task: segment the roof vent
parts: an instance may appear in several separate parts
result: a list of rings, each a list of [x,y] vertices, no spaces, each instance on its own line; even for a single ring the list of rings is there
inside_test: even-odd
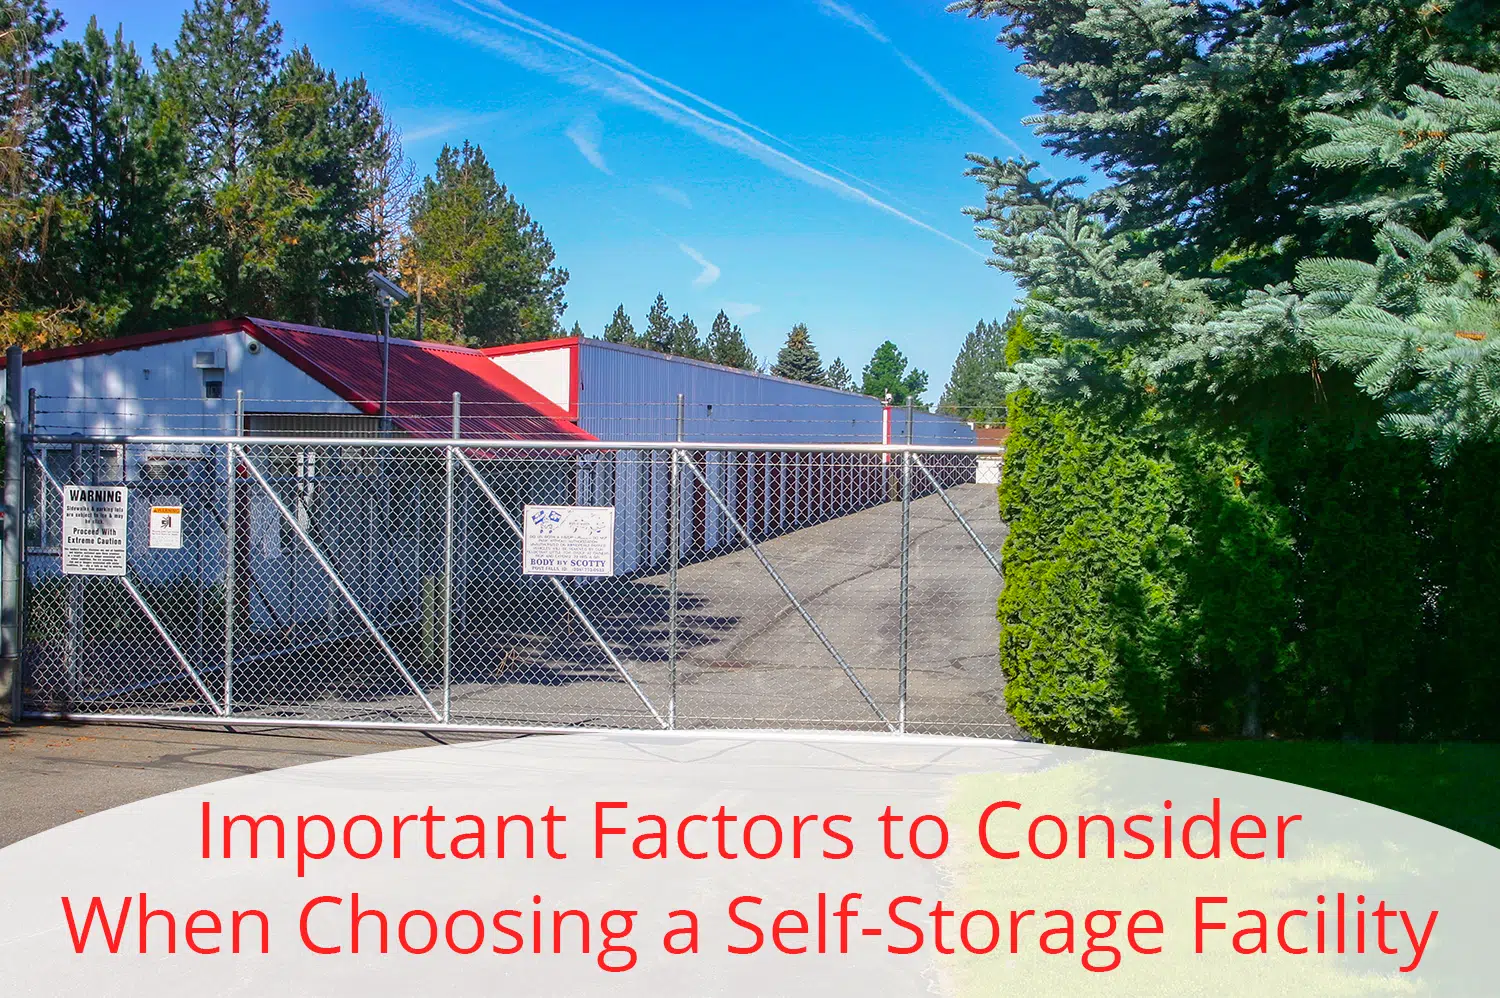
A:
[[[203,350],[195,351],[193,365],[194,369],[225,369],[225,352],[222,348],[214,350]]]

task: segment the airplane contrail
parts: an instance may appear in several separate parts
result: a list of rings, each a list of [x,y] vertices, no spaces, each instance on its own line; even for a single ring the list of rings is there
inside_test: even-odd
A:
[[[628,63],[616,56],[594,55],[589,49],[603,50],[551,28],[531,17],[524,22],[456,0],[456,6],[509,29],[509,34],[441,15],[426,7],[396,0],[369,0],[378,7],[409,22],[486,49],[532,71],[542,73],[642,111],[758,161],[779,172],[850,200],[876,209],[941,238],[984,260],[986,255],[965,242],[826,171],[812,165],[750,133],[769,134],[722,115],[697,97],[689,98],[697,107],[662,92],[667,89],[686,96],[682,89],[653,77],[624,68]]]
[[[481,4],[515,21],[522,22],[556,40],[573,45],[598,58],[680,95],[800,155],[807,156],[806,151],[769,131],[752,123],[730,110],[690,90],[649,72],[611,51],[510,7],[499,0],[476,0]],[[870,181],[840,167],[814,157],[810,157],[817,163],[865,186],[892,197],[889,191]],[[502,17],[480,11],[475,11],[501,23],[507,23]],[[475,10],[462,0],[455,0],[469,9]],[[520,25],[512,23],[506,26],[521,30]]]
[[[944,102],[1008,145],[1024,158],[1031,158],[1020,144],[981,113],[951,92],[927,70],[904,52],[865,15],[838,0],[817,0],[818,7],[826,14],[838,18],[863,31],[873,39],[889,48],[901,62]]]

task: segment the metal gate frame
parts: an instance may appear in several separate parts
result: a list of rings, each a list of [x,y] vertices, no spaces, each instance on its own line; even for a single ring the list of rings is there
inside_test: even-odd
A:
[[[53,489],[63,491],[35,446],[60,443],[132,446],[202,446],[226,448],[226,490],[237,479],[249,478],[270,498],[282,522],[289,526],[431,717],[431,722],[268,717],[236,713],[233,706],[234,554],[238,526],[232,501],[224,524],[227,549],[224,692],[220,702],[128,575],[119,580],[213,713],[212,718],[201,715],[31,710],[22,700],[22,677],[15,678],[16,715],[45,719],[201,724],[207,721],[244,726],[479,732],[551,733],[581,730],[569,724],[455,723],[450,720],[454,489],[456,475],[462,470],[518,539],[523,530],[466,452],[670,452],[669,503],[669,699],[665,713],[655,705],[562,578],[547,576],[555,591],[661,729],[677,730],[677,674],[679,650],[678,571],[682,561],[682,471],[692,477],[850,682],[877,721],[894,735],[906,732],[909,626],[910,518],[914,472],[919,472],[998,575],[1002,567],[921,457],[925,455],[998,456],[1003,450],[991,447],[896,444],[807,444],[554,441],[458,438],[459,397],[454,394],[454,433],[448,438],[285,437],[260,436],[126,435],[85,438],[26,433],[13,416],[6,421],[7,470],[13,453],[22,451]],[[770,560],[750,531],[693,456],[711,453],[764,452],[795,454],[883,455],[887,464],[900,460],[901,536],[897,715],[890,718]],[[298,522],[245,448],[276,446],[442,450],[445,475],[444,555],[441,704],[434,704],[336,569]],[[12,557],[12,531],[24,541],[24,491],[6,477],[4,612],[20,590],[26,563],[24,548]],[[7,646],[22,663],[23,605],[8,616],[0,611]]]

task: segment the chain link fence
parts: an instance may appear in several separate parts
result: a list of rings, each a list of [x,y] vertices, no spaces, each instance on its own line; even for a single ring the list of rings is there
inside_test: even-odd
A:
[[[866,445],[616,444],[254,436],[89,438],[35,435],[26,444],[23,635],[23,708],[31,715],[278,723],[550,730],[572,728],[824,728],[1008,736],[1018,733],[1004,710],[995,618],[1002,535],[993,485],[976,483],[993,450]],[[612,510],[611,574],[596,577],[526,574],[527,511],[576,507]],[[126,497],[125,575],[63,575],[64,493],[74,485],[119,488]],[[152,510],[181,510],[175,546],[157,541]]]

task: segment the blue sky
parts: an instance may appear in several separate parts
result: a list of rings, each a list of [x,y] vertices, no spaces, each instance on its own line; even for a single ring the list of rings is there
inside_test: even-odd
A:
[[[964,336],[979,318],[1002,317],[1016,297],[1013,282],[983,262],[985,248],[960,210],[982,200],[978,186],[963,176],[966,152],[1028,155],[1052,163],[1019,119],[1033,110],[1034,84],[1014,72],[1016,58],[994,42],[997,26],[943,12],[944,0],[774,0],[745,4],[560,0],[272,0],[288,45],[307,44],[320,61],[342,75],[365,74],[404,132],[407,152],[426,173],[444,142],[474,141],[548,234],[570,276],[564,321],[597,335],[620,301],[639,327],[656,292],[664,293],[674,314],[689,312],[704,332],[720,307],[740,323],[757,355],[774,355],[793,322],[806,321],[826,363],[839,355],[856,375],[880,341],[891,338],[933,380],[927,398],[935,401]],[[175,39],[185,4],[166,0],[55,0],[75,36],[93,13],[109,32],[119,22],[144,54]]]

